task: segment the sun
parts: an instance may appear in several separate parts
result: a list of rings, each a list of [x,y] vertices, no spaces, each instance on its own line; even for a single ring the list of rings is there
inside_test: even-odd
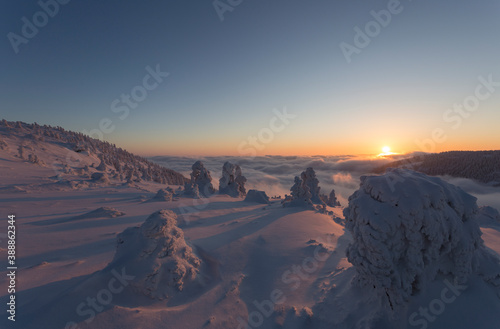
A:
[[[391,152],[391,148],[389,146],[385,146],[382,148],[382,152],[386,154],[392,153]]]

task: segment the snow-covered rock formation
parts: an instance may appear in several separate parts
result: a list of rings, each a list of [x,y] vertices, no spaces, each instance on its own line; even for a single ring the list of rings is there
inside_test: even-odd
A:
[[[222,169],[222,176],[219,181],[219,193],[229,195],[233,197],[245,197],[246,191],[244,185],[247,180],[242,174],[241,169],[239,165],[235,165],[229,162],[225,162]]]
[[[195,280],[199,272],[201,261],[193,252],[192,248],[186,243],[183,232],[177,225],[177,216],[171,210],[162,210],[151,214],[140,227],[128,228],[118,235],[116,253],[113,260],[107,268],[125,268],[129,276],[134,277],[130,283],[134,291],[154,299],[164,300],[171,298]]]
[[[196,161],[192,166],[192,170],[190,182],[185,184],[185,195],[189,197],[195,197],[193,198],[202,197],[208,197],[216,192],[212,184],[212,178],[209,171],[206,169],[201,161]]]
[[[391,169],[383,176],[362,176],[360,188],[349,199],[349,205],[344,211],[346,226],[353,236],[353,242],[348,246],[347,253],[348,260],[354,265],[356,272],[354,281],[358,286],[370,288],[388,309],[395,310],[406,303],[410,297],[425,289],[427,284],[435,279],[437,274],[450,275],[457,284],[465,283],[471,274],[478,270],[479,259],[488,259],[476,218],[478,209],[475,198],[457,187],[449,184],[438,178],[403,169]]]

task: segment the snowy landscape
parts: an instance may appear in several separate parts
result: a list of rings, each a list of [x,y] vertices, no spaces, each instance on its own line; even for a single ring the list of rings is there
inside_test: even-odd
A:
[[[418,0],[307,1],[297,0],[252,1],[240,0],[176,1],[23,0],[1,2],[0,152],[0,329],[500,329],[500,44],[495,36],[500,30],[500,2],[496,0]]]
[[[455,185],[457,178],[428,176],[409,169],[389,169],[382,175],[360,175],[391,161],[383,158],[317,157],[206,158],[212,172],[200,160],[184,157],[156,157],[146,160],[109,144],[58,128],[3,120],[0,124],[1,199],[3,212],[16,215],[17,275],[16,280],[16,324],[23,328],[441,328],[495,328],[500,319],[500,217],[497,204],[488,204],[488,200],[500,200],[495,187],[463,178]],[[1,248],[2,266],[6,266],[8,250],[4,241]],[[8,287],[10,278],[3,275],[0,284]],[[187,175],[160,166],[170,164]],[[3,318],[1,327],[9,327],[8,319]]]

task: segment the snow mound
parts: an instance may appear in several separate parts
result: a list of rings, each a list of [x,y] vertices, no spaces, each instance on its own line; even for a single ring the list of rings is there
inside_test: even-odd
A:
[[[154,299],[163,300],[168,299],[183,289],[191,282],[196,279],[201,263],[200,259],[194,254],[191,247],[186,243],[183,231],[177,226],[177,216],[171,210],[161,210],[150,215],[140,227],[128,228],[117,236],[117,251],[109,267],[124,266],[133,278],[130,284],[136,292]]]
[[[76,216],[75,219],[94,218],[114,218],[118,217],[123,216],[126,214],[114,208],[108,207],[101,207],[95,210],[79,216]]]
[[[245,198],[244,201],[249,202],[253,202],[265,204],[269,204],[269,198],[265,192],[263,191],[261,191],[252,189],[248,191],[248,193]]]
[[[349,199],[349,205],[344,211],[346,226],[353,236],[353,242],[347,247],[347,257],[357,271],[353,282],[359,286],[373,288],[379,300],[393,311],[408,301],[411,296],[424,289],[429,281],[433,281],[438,273],[452,276],[459,283],[464,283],[478,267],[478,255],[485,252],[480,230],[475,217],[478,210],[476,199],[459,188],[449,184],[438,178],[403,169],[389,169],[384,176],[361,176],[361,186]]]
[[[152,201],[172,201],[173,199],[173,192],[172,190],[167,188],[168,189],[162,189],[158,190],[157,194],[150,200]]]
[[[500,214],[497,209],[494,208],[489,206],[484,206],[480,208],[479,209],[477,220],[480,225],[496,224],[500,224]]]
[[[239,165],[235,165],[229,162],[225,162],[222,169],[222,176],[219,181],[219,193],[229,195],[233,197],[243,197],[247,194],[244,185],[247,180],[246,177],[242,175],[241,169]]]

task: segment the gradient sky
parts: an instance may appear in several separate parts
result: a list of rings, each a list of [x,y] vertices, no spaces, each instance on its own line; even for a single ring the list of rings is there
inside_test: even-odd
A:
[[[81,132],[99,128],[100,120],[109,119],[116,129],[103,135],[104,139],[141,155],[246,155],[251,146],[243,144],[249,136],[264,134],[274,116],[273,109],[285,109],[296,117],[257,151],[259,155],[272,154],[376,154],[387,144],[394,152],[500,149],[500,86],[466,118],[459,120],[456,113],[449,113],[449,123],[443,120],[444,113],[474,94],[480,76],[500,82],[500,1],[436,1],[428,0],[400,1],[399,14],[393,14],[390,23],[371,39],[370,44],[346,61],[340,46],[343,41],[353,46],[356,26],[364,30],[367,23],[374,20],[370,12],[386,9],[391,1],[350,1],[244,0],[220,19],[211,1],[69,1],[25,44],[19,44],[17,55],[7,35],[11,32],[22,36],[23,16],[33,23],[33,16],[42,9],[36,1],[6,1],[0,3],[2,40],[0,47],[1,58],[0,118],[54,125]],[[111,110],[113,101],[142,83],[148,67],[157,67],[170,74],[123,120]],[[420,145],[415,142],[429,139],[437,128],[438,143]]]

